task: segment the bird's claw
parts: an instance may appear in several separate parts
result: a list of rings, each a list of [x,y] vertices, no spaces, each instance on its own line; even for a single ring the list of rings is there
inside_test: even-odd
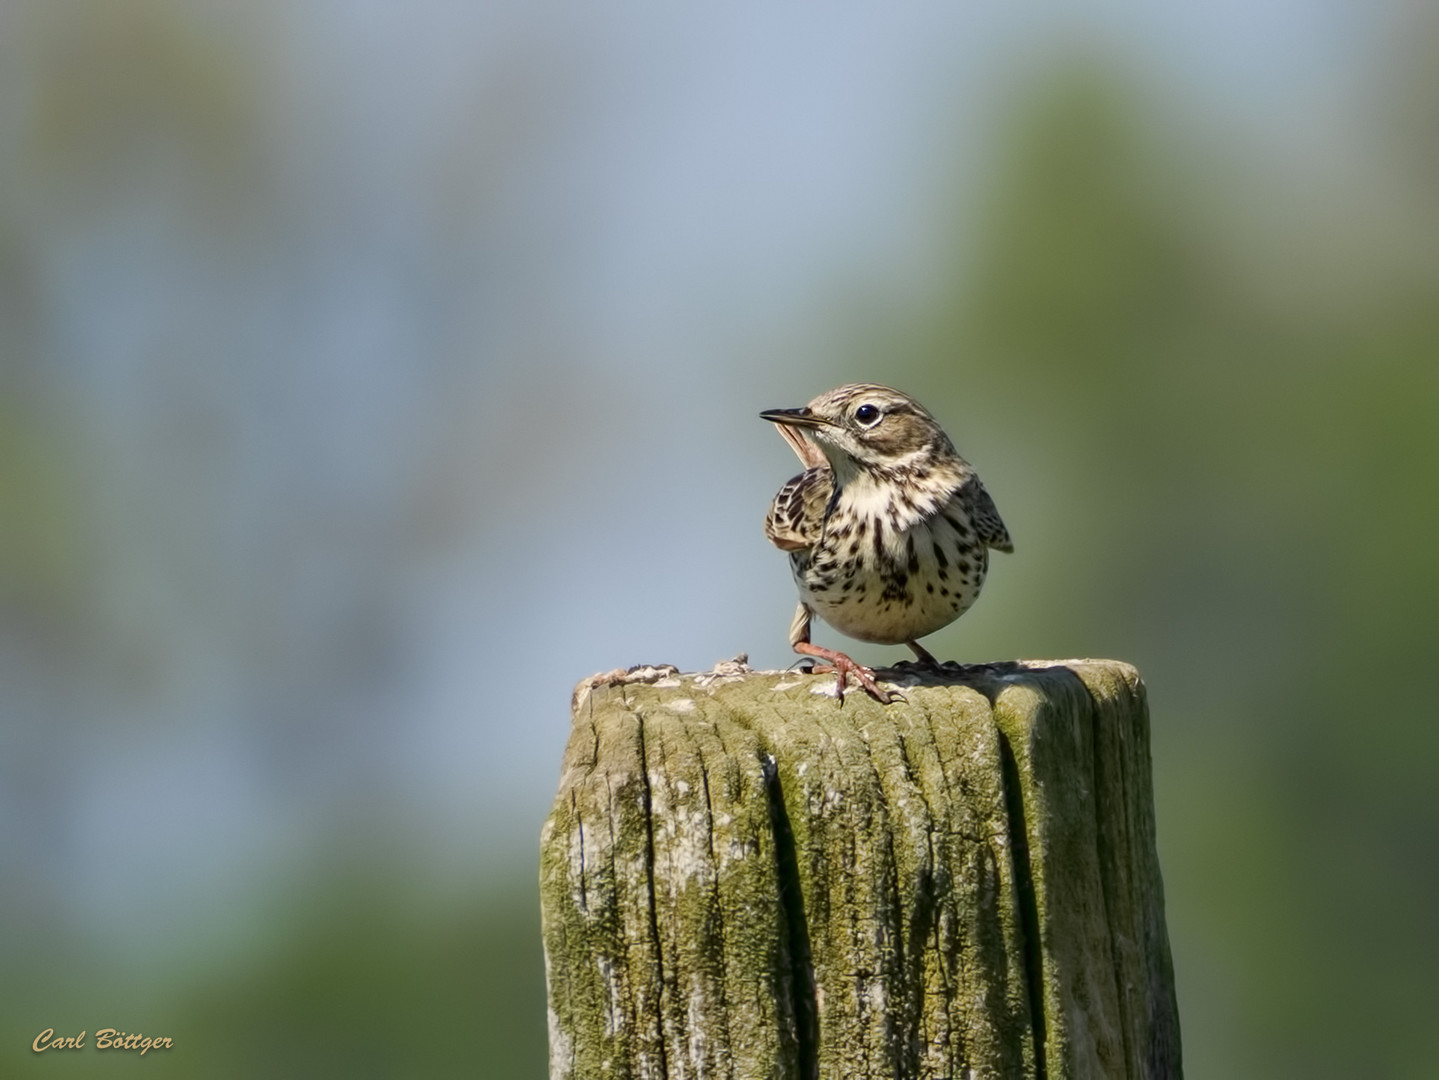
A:
[[[852,676],[856,682],[880,704],[889,704],[899,696],[879,687],[873,670],[846,657],[841,656],[831,664],[814,668],[817,672],[827,670],[835,671],[837,679],[835,696],[842,707],[843,703],[847,679]]]

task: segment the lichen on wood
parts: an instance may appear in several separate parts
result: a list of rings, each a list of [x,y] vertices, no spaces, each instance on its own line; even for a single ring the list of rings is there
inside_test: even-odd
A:
[[[1126,664],[1084,661],[994,665],[954,672],[893,674],[905,699],[884,707],[854,693],[841,705],[823,691],[833,678],[749,671],[739,664],[685,677],[666,667],[581,683],[557,799],[541,840],[541,883],[549,998],[552,1077],[728,1078],[1178,1077],[1178,1032],[1154,838],[1143,684]]]

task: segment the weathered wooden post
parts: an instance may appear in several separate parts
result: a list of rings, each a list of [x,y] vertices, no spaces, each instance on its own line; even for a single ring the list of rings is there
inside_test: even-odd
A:
[[[698,676],[651,668],[581,683],[557,799],[542,836],[541,885],[549,993],[551,1078],[791,1078],[795,1080],[1180,1078],[1179,1032],[1155,843],[1145,696],[1138,674],[1122,662],[1084,661],[998,664],[940,675],[896,674],[907,700],[883,707],[855,692],[840,706],[822,691],[832,680],[792,673],[756,673],[735,662]]]

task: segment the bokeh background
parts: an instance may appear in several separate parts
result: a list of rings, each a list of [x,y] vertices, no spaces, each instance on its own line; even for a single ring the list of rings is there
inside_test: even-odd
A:
[[[535,851],[566,735],[569,688],[589,672],[647,661],[698,669],[745,650],[757,666],[783,667],[793,596],[784,560],[759,533],[768,498],[797,465],[756,413],[858,378],[900,385],[929,405],[984,476],[1017,541],[973,611],[930,645],[962,659],[1095,655],[1137,663],[1151,690],[1159,835],[1189,1077],[1433,1078],[1439,974],[1439,732],[1433,695],[1439,579],[1439,17],[1431,5],[1250,0],[1200,4],[729,5],[5,0],[0,19],[0,1072],[7,1075],[542,1077],[546,1058]],[[35,1033],[110,1027],[174,1037],[168,1058],[30,1053]]]

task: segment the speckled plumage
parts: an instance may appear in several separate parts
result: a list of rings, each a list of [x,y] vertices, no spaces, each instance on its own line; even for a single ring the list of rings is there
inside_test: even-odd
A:
[[[988,570],[988,550],[1013,551],[1010,537],[978,475],[958,454],[938,423],[918,402],[893,389],[872,384],[848,384],[817,397],[802,409],[772,410],[760,415],[775,423],[807,468],[780,488],[764,523],[767,537],[789,555],[801,602],[791,629],[791,644],[800,652],[831,660],[843,676],[854,673],[869,692],[887,699],[872,683],[872,674],[843,655],[809,644],[809,624],[814,614],[850,637],[883,644],[908,643],[922,660],[933,660],[916,641],[953,621],[976,600]]]

